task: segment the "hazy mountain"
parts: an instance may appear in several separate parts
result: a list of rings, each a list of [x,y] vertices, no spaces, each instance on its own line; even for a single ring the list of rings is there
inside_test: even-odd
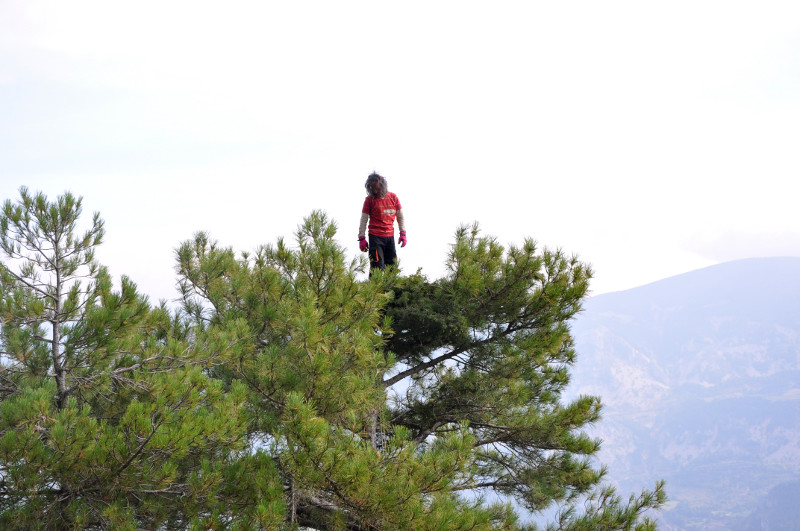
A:
[[[800,529],[797,501],[787,504],[785,492],[795,492],[800,478],[800,258],[747,259],[710,267],[626,291],[590,297],[573,327],[578,355],[571,392],[600,395],[606,407],[603,421],[597,426],[597,434],[604,442],[600,460],[609,465],[609,478],[627,493],[664,478],[671,501],[661,518],[664,529]],[[782,527],[787,521],[796,523],[794,527]]]

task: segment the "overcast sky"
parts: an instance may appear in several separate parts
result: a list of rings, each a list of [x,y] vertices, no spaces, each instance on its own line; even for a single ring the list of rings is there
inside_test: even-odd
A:
[[[0,0],[0,199],[16,199],[21,184],[54,197],[66,190],[84,197],[85,219],[98,210],[106,221],[108,236],[98,255],[115,276],[129,274],[153,300],[175,298],[174,249],[200,229],[241,252],[289,235],[310,211],[323,208],[336,221],[351,257],[358,252],[356,236],[366,177],[374,169],[385,175],[406,211],[409,245],[398,252],[403,270],[439,277],[457,226],[475,221],[503,243],[521,243],[526,236],[577,255],[594,267],[593,294],[622,290],[701,267],[743,257],[800,255],[800,217],[797,212],[800,171],[800,1],[761,1],[405,2],[72,1]]]

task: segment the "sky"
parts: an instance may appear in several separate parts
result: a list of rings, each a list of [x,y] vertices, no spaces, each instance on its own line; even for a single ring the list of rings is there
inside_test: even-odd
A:
[[[97,258],[116,276],[129,275],[153,301],[176,299],[175,248],[201,230],[238,251],[251,251],[282,236],[290,238],[305,216],[319,208],[335,220],[349,257],[358,255],[357,231],[367,174],[378,170],[401,199],[408,229],[408,246],[398,250],[402,271],[439,278],[457,227],[475,222],[504,244],[520,244],[529,236],[545,247],[577,255],[593,267],[592,294],[623,290],[710,265],[746,257],[800,256],[800,218],[797,214],[800,157],[800,1],[537,1],[273,2],[0,0],[0,200],[17,198],[20,185],[54,198],[66,190],[83,197],[84,219],[99,211],[108,231]]]

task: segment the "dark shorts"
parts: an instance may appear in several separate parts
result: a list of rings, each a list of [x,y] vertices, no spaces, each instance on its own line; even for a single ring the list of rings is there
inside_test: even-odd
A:
[[[371,269],[376,267],[383,269],[388,265],[395,265],[396,253],[395,244],[393,236],[386,237],[376,236],[369,234],[369,247],[370,263]]]

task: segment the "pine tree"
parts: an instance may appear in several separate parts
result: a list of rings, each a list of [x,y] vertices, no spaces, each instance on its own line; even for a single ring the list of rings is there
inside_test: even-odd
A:
[[[563,507],[555,529],[649,529],[655,524],[642,513],[665,502],[663,483],[624,504],[612,488],[601,485],[606,468],[593,469],[592,458],[599,450],[601,441],[588,437],[583,429],[600,420],[601,404],[599,397],[583,396],[565,404],[562,396],[569,382],[569,368],[577,361],[569,326],[587,292],[592,270],[587,266],[558,250],[538,250],[535,241],[527,239],[522,246],[505,249],[492,237],[482,237],[477,225],[460,227],[448,258],[448,275],[432,283],[420,274],[401,279],[387,308],[394,330],[385,343],[398,362],[397,370],[382,382],[387,386],[407,383],[395,402],[384,412],[392,430],[401,425],[410,431],[413,440],[422,444],[448,433],[456,425],[466,425],[473,439],[473,474],[454,486],[454,490],[488,490],[511,498],[535,514],[557,503]],[[577,513],[577,501],[583,501],[587,511]]]
[[[597,397],[562,400],[575,355],[568,327],[586,293],[591,272],[584,264],[557,251],[539,250],[532,241],[506,249],[474,227],[460,228],[443,278],[431,281],[419,272],[405,277],[392,269],[367,277],[364,257],[349,261],[335,238],[337,226],[321,212],[313,212],[298,229],[293,246],[282,240],[238,256],[200,232],[176,251],[183,306],[178,312],[150,304],[128,277],[122,277],[117,291],[107,270],[95,262],[93,252],[104,236],[102,219],[96,214],[85,232],[77,233],[82,200],[67,193],[52,202],[22,187],[19,202],[5,201],[0,217],[0,381],[0,526],[5,529],[297,529],[524,529],[516,505],[536,513],[557,503],[562,507],[550,529],[649,529],[655,526],[645,514],[665,502],[662,485],[625,501],[603,482],[604,470],[591,464],[600,444],[583,431],[601,416]]]
[[[343,249],[335,240],[336,227],[322,212],[313,212],[298,229],[294,248],[282,240],[239,257],[201,233],[178,249],[178,257],[185,316],[198,341],[216,331],[235,330],[243,340],[234,345],[230,362],[211,371],[228,386],[243,383],[248,389],[248,439],[259,442],[257,454],[277,470],[286,502],[286,523],[324,529],[523,529],[511,503],[485,501],[499,495],[537,513],[557,503],[562,507],[552,529],[652,529],[655,525],[644,513],[664,503],[663,484],[625,502],[603,482],[604,469],[591,466],[600,442],[587,436],[583,429],[600,419],[601,404],[597,397],[581,397],[565,404],[561,398],[576,358],[568,327],[587,292],[591,271],[586,265],[558,251],[539,251],[532,240],[506,250],[492,237],[481,237],[477,226],[459,228],[449,257],[447,276],[431,282],[421,273],[403,277],[394,270],[364,278],[366,263],[362,258],[347,263]]]
[[[18,202],[5,201],[0,216],[0,248],[6,258],[0,266],[0,357],[0,526],[4,529],[124,529],[201,526],[232,520],[231,513],[252,522],[269,523],[276,513],[282,519],[282,493],[277,491],[270,506],[270,475],[278,475],[268,462],[252,457],[245,439],[246,388],[238,384],[227,389],[205,372],[210,365],[222,362],[231,337],[222,331],[202,344],[189,340],[188,331],[164,306],[153,308],[125,276],[116,292],[107,270],[95,262],[93,252],[104,236],[103,222],[96,213],[88,230],[79,235],[77,227],[82,211],[80,199],[67,192],[50,203],[42,193],[32,194],[23,186]],[[242,508],[228,503],[234,476],[257,502]],[[240,474],[243,465],[260,473],[260,477]],[[237,488],[235,503],[249,501]]]
[[[236,258],[232,250],[218,246],[202,233],[180,247],[178,254],[185,313],[193,320],[198,338],[217,329],[245,329],[251,340],[237,344],[232,362],[213,373],[229,383],[244,382],[250,390],[251,420],[249,438],[261,442],[259,454],[270,460],[280,472],[288,507],[286,522],[323,529],[351,528],[422,529],[485,527],[509,528],[515,519],[508,508],[464,501],[449,490],[454,478],[469,473],[471,441],[465,430],[456,430],[423,449],[399,430],[386,444],[376,446],[376,417],[387,401],[382,376],[394,364],[390,353],[384,350],[381,330],[388,328],[381,311],[389,297],[394,276],[375,275],[369,283],[359,280],[366,264],[361,260],[346,263],[342,247],[334,240],[336,226],[321,212],[314,212],[298,230],[294,250],[281,239],[275,246],[262,246],[255,255]]]

